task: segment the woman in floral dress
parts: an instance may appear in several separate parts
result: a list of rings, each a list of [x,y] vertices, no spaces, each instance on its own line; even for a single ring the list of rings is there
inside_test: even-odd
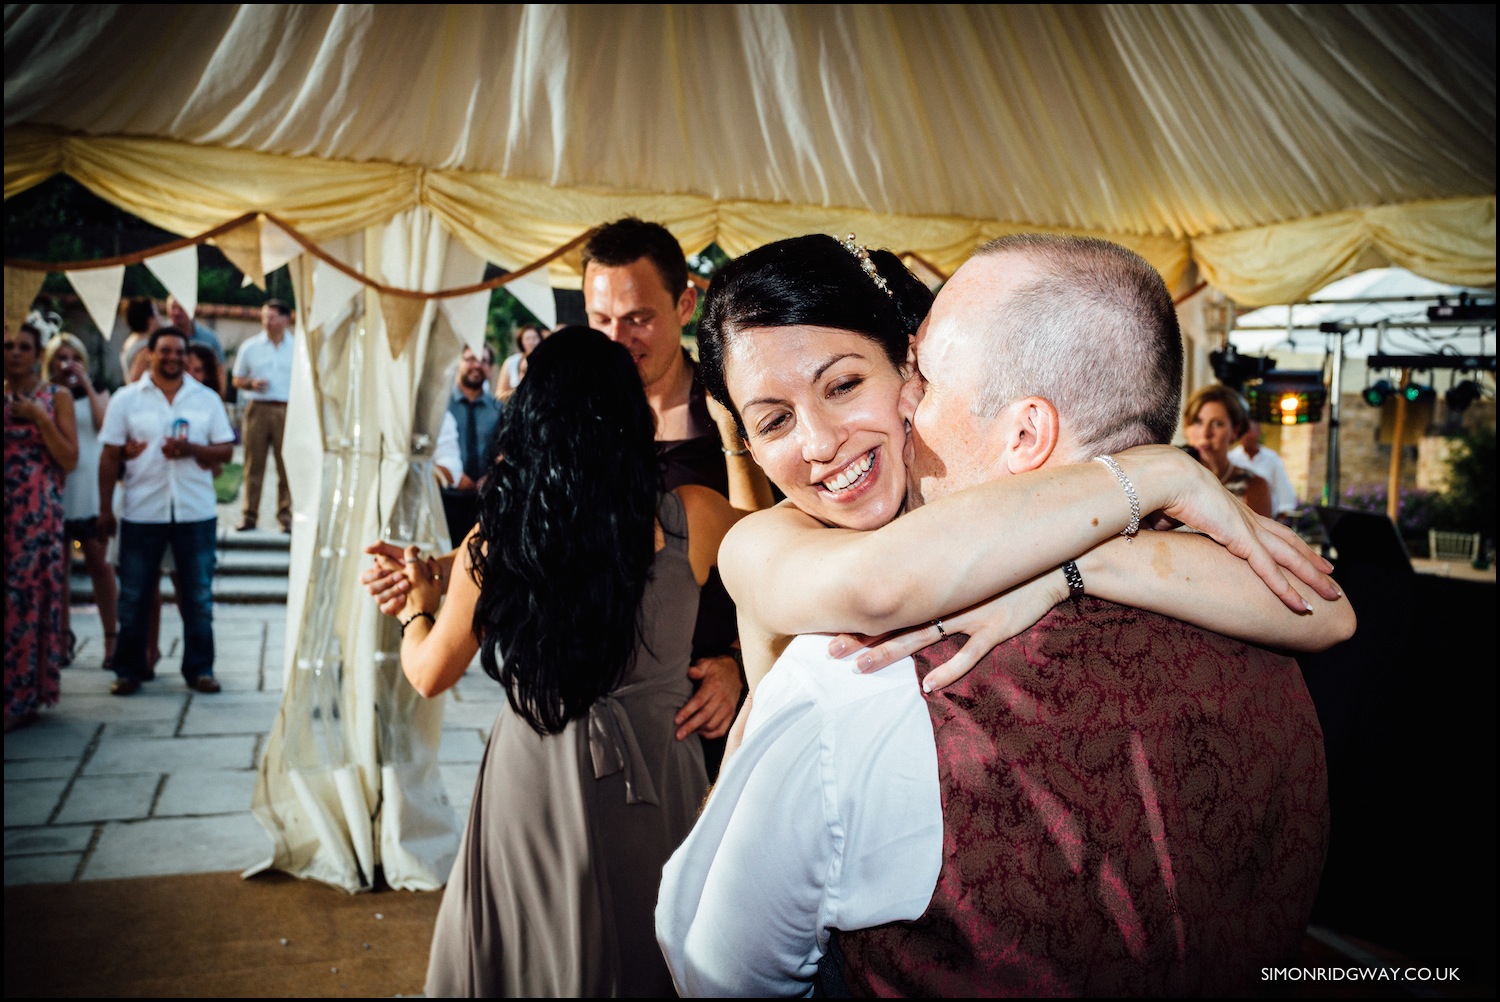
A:
[[[4,341],[5,395],[4,418],[6,608],[5,613],[5,732],[33,721],[40,708],[58,702],[59,674],[68,646],[61,619],[64,598],[63,493],[66,475],[78,461],[74,408],[54,406],[58,388],[42,377],[40,362],[42,348],[40,331],[29,323],[14,332],[7,327]]]

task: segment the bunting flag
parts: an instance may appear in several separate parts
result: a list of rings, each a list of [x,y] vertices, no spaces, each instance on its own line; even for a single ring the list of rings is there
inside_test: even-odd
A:
[[[269,219],[262,216],[260,220],[260,259],[262,275],[268,275],[292,260],[303,252],[302,244],[286,230]]]
[[[308,330],[316,331],[339,320],[363,288],[364,284],[318,257],[314,262],[309,304],[300,304]]]
[[[46,272],[5,267],[4,272],[4,297],[5,321],[7,332],[18,330],[21,324],[25,322],[29,314],[33,303],[40,291],[46,277]]]
[[[452,328],[461,342],[476,353],[482,352],[485,337],[489,307],[492,295],[492,290],[482,290],[465,296],[444,298],[437,301]]]
[[[426,305],[426,300],[381,293],[379,298],[392,360],[399,357],[415,334],[423,316]]]
[[[255,216],[236,228],[216,237],[213,242],[245,277],[244,285],[252,284],[264,290],[266,285],[261,250],[261,230],[259,218]]]
[[[120,312],[121,296],[126,266],[122,264],[99,268],[64,272],[67,279],[78,295],[93,322],[105,340],[109,340]]]
[[[142,262],[162,284],[176,301],[182,305],[190,317],[196,313],[198,297],[198,245],[191,245],[147,259]]]
[[[549,330],[555,327],[557,322],[556,302],[548,277],[548,268],[537,269],[502,286],[518,300]]]

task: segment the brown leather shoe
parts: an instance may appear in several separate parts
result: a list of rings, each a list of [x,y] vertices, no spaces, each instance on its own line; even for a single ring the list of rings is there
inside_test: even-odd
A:
[[[134,694],[140,689],[141,684],[140,680],[133,678],[118,678],[111,686],[110,691],[112,695],[119,696],[129,696]]]
[[[213,694],[221,692],[221,685],[213,676],[205,675],[201,675],[188,683],[188,687],[197,692],[207,694]]]
[[[251,531],[256,529],[256,522],[249,520],[243,520],[235,527],[235,531]]]

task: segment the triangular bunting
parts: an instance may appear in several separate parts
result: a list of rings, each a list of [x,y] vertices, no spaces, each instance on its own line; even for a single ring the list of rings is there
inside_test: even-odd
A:
[[[33,303],[41,289],[46,277],[46,272],[6,267],[4,271],[5,321],[7,330],[15,331],[26,321]]]
[[[261,217],[260,242],[260,253],[262,274],[269,274],[286,264],[304,251],[302,245],[284,229],[269,219]]]
[[[98,330],[107,341],[110,337],[120,313],[121,293],[126,266],[122,264],[99,268],[65,272],[66,277],[78,295]]]
[[[439,299],[438,303],[461,342],[477,353],[481,352],[484,344],[488,313],[492,290],[483,290],[466,296]]]
[[[308,330],[319,330],[341,317],[364,285],[321,259],[315,259],[312,276],[311,302],[307,310],[305,322]]]
[[[557,322],[556,302],[548,276],[548,268],[542,267],[519,278],[506,283],[503,287],[518,300],[549,330],[555,327]]]
[[[219,236],[213,242],[231,263],[245,275],[245,285],[254,284],[261,289],[265,289],[265,272],[262,264],[261,245],[261,228],[257,217]]]
[[[423,316],[427,300],[381,293],[379,298],[392,360],[400,356],[414,335]]]
[[[144,264],[161,282],[176,301],[182,305],[190,317],[195,314],[197,305],[199,264],[198,259],[198,248],[195,244],[144,260]]]

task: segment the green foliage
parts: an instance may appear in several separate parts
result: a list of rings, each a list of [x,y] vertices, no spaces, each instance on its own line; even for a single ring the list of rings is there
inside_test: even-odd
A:
[[[485,336],[493,351],[497,360],[502,360],[518,350],[514,335],[518,328],[530,325],[544,326],[525,306],[502,286],[494,290],[491,297]],[[485,281],[493,275],[486,274]]]
[[[1496,441],[1494,427],[1484,425],[1457,435],[1458,442],[1449,456],[1449,479],[1437,528],[1480,533],[1487,538],[1494,538],[1496,522]]]

